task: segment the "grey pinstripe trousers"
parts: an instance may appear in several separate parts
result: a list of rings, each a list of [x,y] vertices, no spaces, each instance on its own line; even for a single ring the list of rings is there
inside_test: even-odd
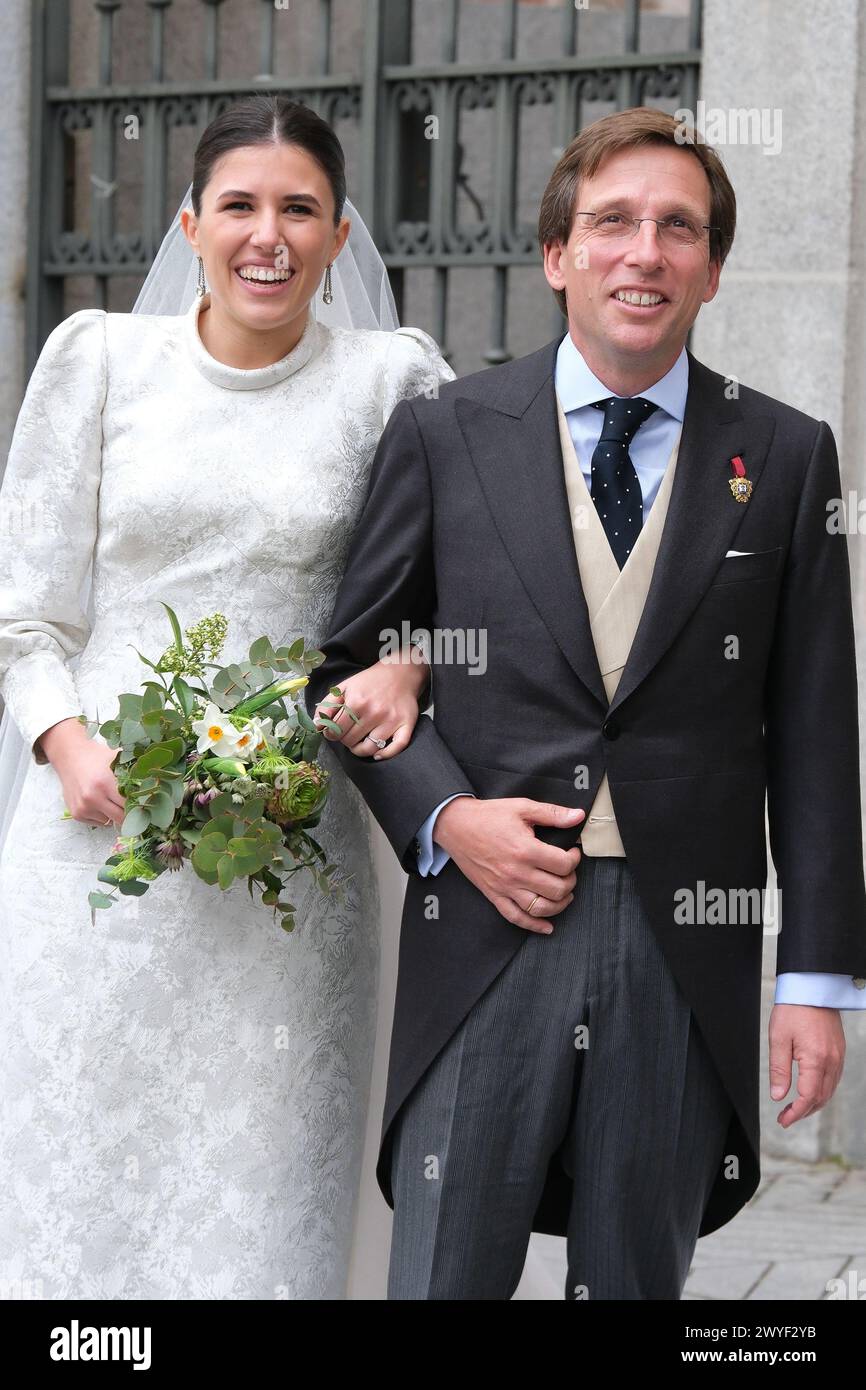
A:
[[[551,937],[530,933],[425,1073],[396,1118],[391,1171],[395,1205],[388,1299],[508,1300],[519,1282],[548,1164],[555,1155],[575,1184],[568,1226],[566,1299],[680,1299],[706,1199],[720,1166],[732,1107],[683,995],[674,979],[645,915],[625,859],[584,857],[578,868],[574,902],[554,919]],[[438,925],[438,930],[471,930],[471,924]]]

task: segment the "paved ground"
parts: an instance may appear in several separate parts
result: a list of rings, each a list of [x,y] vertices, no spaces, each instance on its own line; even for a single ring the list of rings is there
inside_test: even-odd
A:
[[[737,1217],[712,1235],[699,1240],[683,1297],[698,1300],[819,1300],[828,1298],[827,1281],[842,1277],[849,1297],[854,1296],[860,1280],[859,1298],[866,1301],[866,1169],[847,1169],[833,1162],[806,1163],[762,1156],[762,1181],[757,1193]],[[562,1299],[566,1273],[565,1240],[554,1236],[533,1235],[526,1277],[531,1273],[534,1290],[543,1285],[545,1298]],[[521,1287],[514,1296],[518,1300],[535,1296]],[[858,1271],[849,1285],[848,1271]]]

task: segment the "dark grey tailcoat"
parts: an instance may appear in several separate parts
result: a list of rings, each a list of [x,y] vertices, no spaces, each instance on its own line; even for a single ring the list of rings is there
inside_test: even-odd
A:
[[[390,1132],[395,1116],[423,1073],[481,995],[526,940],[450,862],[435,879],[417,874],[414,835],[440,800],[461,789],[486,797],[525,797],[589,809],[606,769],[621,837],[646,911],[734,1105],[725,1153],[739,1158],[715,1183],[701,1224],[702,1235],[730,1220],[758,1186],[761,924],[677,924],[678,889],[762,890],[766,880],[765,799],[783,901],[776,970],[866,975],[866,924],[858,772],[857,688],[846,538],[828,529],[827,503],[841,495],[835,443],[828,425],[745,386],[733,400],[725,380],[689,354],[689,390],[674,485],[649,594],[625,669],[608,708],[580,581],[565,487],[554,394],[555,341],[526,357],[447,384],[436,398],[399,403],[382,434],[324,649],[328,658],[307,687],[309,709],[334,684],[376,661],[386,629],[487,629],[487,673],[472,675],[468,664],[439,664],[432,675],[436,718],[420,717],[408,749],[381,764],[334,746],[410,876],[403,911],[398,984],[378,1179],[390,1205]],[[565,1233],[571,1184],[554,1159],[533,1228]],[[738,454],[754,487],[746,504],[735,502],[728,483]],[[539,838],[568,848],[578,832],[536,828]],[[575,789],[575,767],[589,767],[588,786]],[[438,920],[425,915],[425,899],[438,895]],[[740,642],[737,660],[726,655],[732,634]],[[725,559],[732,547],[753,555]]]

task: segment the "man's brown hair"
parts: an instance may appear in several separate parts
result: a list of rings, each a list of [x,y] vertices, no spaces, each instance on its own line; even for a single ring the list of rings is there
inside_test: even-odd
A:
[[[577,134],[567,147],[553,171],[542,198],[538,224],[538,241],[541,249],[555,240],[566,244],[573,225],[577,194],[582,179],[592,177],[607,157],[620,151],[650,145],[672,145],[692,153],[703,167],[710,186],[710,224],[718,229],[709,233],[709,258],[723,264],[733,242],[736,222],[736,201],[734,191],[720,158],[692,126],[663,111],[647,107],[636,107],[608,115],[592,123]],[[553,290],[561,311],[567,318],[567,302],[564,290]]]

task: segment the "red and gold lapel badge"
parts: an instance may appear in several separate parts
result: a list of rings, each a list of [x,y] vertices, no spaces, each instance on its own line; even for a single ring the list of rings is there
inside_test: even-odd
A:
[[[753,484],[746,476],[743,461],[740,456],[735,456],[730,461],[734,476],[729,479],[729,485],[735,501],[739,503],[747,503],[752,493]]]

